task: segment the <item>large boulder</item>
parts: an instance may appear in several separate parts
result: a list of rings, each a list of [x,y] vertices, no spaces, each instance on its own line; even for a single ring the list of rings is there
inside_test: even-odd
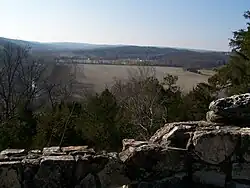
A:
[[[200,163],[193,163],[192,166],[192,172],[193,170],[192,177],[192,182],[198,184],[203,185],[199,187],[205,187],[203,186],[205,185],[209,185],[215,187],[224,187],[225,185],[227,175],[220,166],[204,164]]]
[[[102,188],[109,188],[113,187],[115,188],[121,186],[119,185],[123,185],[130,184],[131,183],[129,178],[126,175],[126,168],[125,166],[119,158],[118,154],[116,153],[107,153],[107,155],[109,159],[104,168],[97,174],[101,185],[102,185]]]
[[[204,130],[204,131],[217,129],[216,128],[221,124],[203,121],[192,121],[188,122],[176,122],[167,124],[156,132],[150,139],[150,142],[159,144],[163,147],[173,147],[185,149],[189,149],[192,143],[192,139],[195,132],[195,131],[199,130],[200,131]]]
[[[161,179],[165,177],[172,177],[174,174],[183,172],[183,173],[187,172],[186,165],[185,167],[187,157],[186,156],[187,152],[184,150],[175,148],[165,147],[155,143],[147,142],[136,141],[132,142],[129,139],[130,146],[126,145],[126,149],[121,152],[119,156],[122,162],[126,165],[128,176],[132,181],[148,181],[157,180]]]
[[[0,187],[3,188],[21,188],[22,186],[22,165],[20,161],[11,161],[7,162],[0,162]]]
[[[211,164],[219,164],[226,160],[225,159],[233,154],[240,139],[241,134],[247,134],[244,138],[244,142],[247,142],[248,135],[248,131],[242,128],[234,126],[230,126],[222,125],[218,123],[207,122],[203,121],[195,121],[191,122],[179,122],[167,124],[156,132],[151,138],[149,143],[159,144],[159,146],[164,148],[173,147],[183,149],[190,151],[194,154],[195,159]],[[248,151],[248,145],[245,143],[246,151]]]
[[[201,127],[197,129],[194,133],[192,140],[192,143],[194,147],[194,153],[203,161],[210,164],[219,164],[225,161],[227,157],[232,156],[232,155],[236,149],[237,144],[239,139],[240,139],[240,128],[238,127],[227,127],[225,126],[221,127],[217,126],[219,127]]]
[[[106,155],[100,154],[94,155],[86,154],[84,155],[77,155],[75,158],[76,162],[75,171],[74,177],[75,177],[76,184],[80,184],[81,186],[83,179],[85,182],[85,177],[89,174],[95,175],[96,180],[98,178],[96,174],[98,174],[106,165],[109,161],[109,157]]]
[[[163,147],[174,147],[178,148],[187,149],[190,143],[190,139],[192,138],[192,135],[195,130],[197,126],[204,126],[200,124],[204,124],[206,122],[200,121],[194,121],[190,122],[176,122],[167,124],[156,132],[150,139],[150,142],[159,144]]]
[[[73,182],[74,178],[73,179],[75,165],[75,161],[73,157],[74,156],[65,155],[61,155],[63,156],[43,156],[40,163],[40,166],[34,178],[34,183],[35,187],[44,187],[57,188],[72,187]]]
[[[244,162],[248,162],[249,164],[250,160],[250,128],[242,128],[240,132],[241,134],[240,152],[241,155],[244,161]]]
[[[211,102],[209,106],[209,110],[210,110],[207,115],[207,119],[208,121],[217,122],[230,122],[236,124],[240,124],[243,126],[247,126],[244,124],[249,124],[250,116],[250,93],[244,93],[246,94],[235,95],[228,97],[219,99]]]

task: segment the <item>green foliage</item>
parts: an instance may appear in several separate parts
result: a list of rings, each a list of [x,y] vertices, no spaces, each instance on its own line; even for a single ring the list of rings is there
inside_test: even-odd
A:
[[[1,122],[0,127],[0,149],[11,147],[18,148],[29,148],[32,141],[33,136],[36,134],[36,120],[32,112],[33,111],[25,110],[19,110],[19,112],[18,116],[7,121],[5,121]]]
[[[79,108],[79,104],[64,104],[62,103],[58,105],[52,110],[48,110],[45,112],[37,114],[37,132],[33,140],[33,147],[38,147],[40,148],[49,146],[62,145],[76,145],[81,143],[84,144],[84,140],[76,129],[76,122],[78,119],[80,115]]]
[[[209,83],[214,87],[218,89],[226,89],[226,94],[229,95],[242,93],[249,92],[250,86],[250,23],[248,22],[250,19],[250,11],[248,11],[243,15],[247,21],[247,28],[238,30],[233,33],[233,37],[230,41],[230,46],[233,52],[230,61],[230,63],[218,69],[216,74],[209,79]]]
[[[32,100],[28,100],[28,105],[24,102],[20,102],[15,107],[15,114],[2,119],[0,126],[0,149],[11,147],[14,148],[41,148],[46,146],[65,145],[88,145],[99,150],[103,149],[112,151],[121,149],[121,143],[123,138],[148,139],[160,127],[169,122],[180,121],[205,120],[205,116],[210,102],[217,98],[217,94],[225,90],[228,95],[250,91],[250,24],[247,22],[247,29],[235,32],[230,44],[233,50],[233,54],[229,63],[216,70],[216,74],[209,79],[208,83],[200,83],[187,94],[183,94],[177,85],[178,77],[167,74],[161,83],[155,76],[153,69],[141,68],[136,75],[132,76],[126,82],[118,81],[114,84],[111,90],[106,89],[99,94],[89,96],[79,101],[65,102],[62,99],[60,103],[55,102],[51,108],[47,108],[45,104],[42,109],[36,110],[28,107],[32,104]],[[250,12],[248,11],[244,16],[248,21],[250,18]],[[5,111],[0,111],[3,115]]]
[[[97,148],[102,149],[118,149],[121,145],[121,134],[120,127],[119,123],[121,123],[121,118],[119,114],[120,108],[116,101],[115,97],[110,92],[107,88],[99,95],[97,94],[89,99],[86,104],[81,115],[77,121],[77,129],[81,131],[83,137],[87,139],[89,145],[93,145]]]
[[[161,105],[163,106],[164,110],[164,119],[165,123],[168,122],[178,121],[181,117],[180,112],[181,114],[180,107],[181,103],[182,105],[182,97],[180,89],[177,85],[178,78],[179,77],[168,74],[163,78],[163,80],[162,84],[164,88],[161,92],[162,92]]]
[[[206,114],[206,113],[208,110],[209,105],[211,101],[215,100],[215,96],[213,94],[213,88],[208,84],[204,83],[200,83],[191,91],[186,95],[183,98],[183,102],[181,106],[181,110],[182,109],[184,113],[183,113],[179,116],[183,119],[182,120],[188,121],[205,120]]]
[[[245,29],[241,29],[233,33],[233,39],[230,40],[230,47],[232,47],[233,51],[237,53],[236,54],[249,61],[250,59],[250,21],[249,23],[250,17],[250,11],[246,11],[243,16],[247,21],[247,28]]]

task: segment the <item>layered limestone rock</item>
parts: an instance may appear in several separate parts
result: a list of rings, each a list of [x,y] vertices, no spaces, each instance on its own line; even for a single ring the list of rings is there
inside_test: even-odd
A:
[[[219,122],[217,123],[224,122],[230,122],[239,125],[245,126],[245,124],[249,124],[250,116],[250,93],[244,93],[246,94],[235,95],[228,97],[219,99],[211,102],[209,106],[209,111],[207,114],[207,120],[213,122]]]
[[[128,178],[125,174],[124,166],[116,153],[97,153],[92,149],[85,146],[72,146],[68,147],[56,147],[44,148],[43,151],[37,150],[28,151],[22,150],[8,149],[1,152],[0,167],[0,187],[3,188],[38,188],[42,187],[55,188],[82,188],[107,187],[118,186],[121,184],[129,184],[130,182]]]
[[[0,153],[0,188],[38,188],[42,187],[47,188],[110,188],[120,187],[133,188],[163,188],[168,187],[173,188],[206,187],[226,187],[230,188],[243,187],[250,187],[250,128],[248,128],[248,117],[250,117],[248,106],[250,94],[244,94],[242,95],[229,97],[212,102],[209,107],[210,111],[207,115],[208,121],[176,122],[167,124],[160,129],[147,141],[137,141],[133,139],[127,139],[123,140],[123,150],[119,153],[97,152],[93,149],[86,146],[52,147],[44,148],[43,150],[7,149]]]
[[[167,148],[182,146],[183,149],[186,149],[189,157],[187,166],[189,166],[188,171],[193,183],[199,183],[219,187],[224,187],[226,186],[233,187],[243,183],[250,185],[249,156],[249,149],[250,128],[246,128],[238,127],[233,125],[213,123],[204,121],[199,121],[195,122],[182,122],[167,124],[153,135],[150,140],[150,144],[158,144]]]
[[[180,122],[167,124],[156,132],[149,141],[138,141],[131,139],[125,139],[123,142],[123,150],[119,153],[96,152],[92,149],[85,146],[56,147],[44,148],[43,151],[37,150],[28,151],[17,149],[9,149],[5,150],[0,153],[0,187],[32,188],[41,187],[59,188],[106,187],[120,187],[125,184],[128,187],[176,187],[180,188],[200,186],[215,187],[236,187],[240,185],[250,185],[250,141],[250,128],[244,128],[231,125],[221,124],[202,121],[197,121],[193,122]]]

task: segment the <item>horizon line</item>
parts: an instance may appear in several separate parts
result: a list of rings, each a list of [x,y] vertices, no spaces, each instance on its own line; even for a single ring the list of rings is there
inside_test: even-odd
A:
[[[118,46],[116,47],[123,46],[128,46],[143,47],[147,47],[164,48],[171,48],[183,50],[201,51],[208,52],[230,52],[230,49],[229,51],[225,50],[211,49],[197,48],[172,46],[154,45],[150,45],[136,44],[132,44],[114,43],[110,44],[104,43],[92,43],[86,42],[68,41],[41,41],[35,40],[37,41],[31,40],[22,39],[14,38],[3,37],[5,36],[1,37],[0,38],[2,38],[12,40],[22,41],[26,42],[30,42],[44,44],[62,43],[71,43],[80,44],[95,45],[112,46]]]

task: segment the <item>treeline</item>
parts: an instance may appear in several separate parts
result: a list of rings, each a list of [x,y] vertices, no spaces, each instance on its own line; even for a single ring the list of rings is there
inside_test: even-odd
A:
[[[203,68],[212,68],[221,66],[228,63],[229,56],[223,52],[201,52],[189,50],[186,50],[171,48],[143,47],[135,46],[123,46],[121,47],[116,47],[102,48],[87,50],[83,50],[73,51],[74,54],[81,57],[93,59],[119,60],[120,59],[136,59],[138,58],[142,60],[147,60],[151,61],[155,65],[168,66],[177,67],[198,68],[202,69]]]
[[[230,42],[230,46],[234,52],[229,63],[216,70],[216,74],[207,80],[209,84],[203,83],[198,84],[193,90],[186,94],[181,93],[180,89],[176,84],[178,77],[170,75],[166,75],[161,83],[155,76],[153,67],[141,67],[135,72],[131,72],[129,79],[124,82],[117,79],[111,89],[106,89],[100,93],[82,92],[84,97],[78,98],[74,90],[75,80],[73,75],[64,73],[64,80],[57,80],[48,76],[45,69],[43,68],[34,60],[30,61],[28,50],[24,49],[7,47],[3,48],[0,55],[2,64],[0,75],[0,110],[1,114],[0,137],[0,149],[9,148],[39,148],[47,146],[64,145],[88,145],[100,150],[104,149],[109,150],[119,150],[121,147],[121,141],[125,138],[134,138],[140,140],[148,139],[156,130],[167,122],[182,121],[200,120],[204,119],[210,102],[217,98],[222,91],[227,95],[249,92],[250,84],[250,46],[249,44],[250,32],[249,28],[234,32],[233,38]],[[248,21],[250,18],[250,13],[248,10],[244,15]]]

